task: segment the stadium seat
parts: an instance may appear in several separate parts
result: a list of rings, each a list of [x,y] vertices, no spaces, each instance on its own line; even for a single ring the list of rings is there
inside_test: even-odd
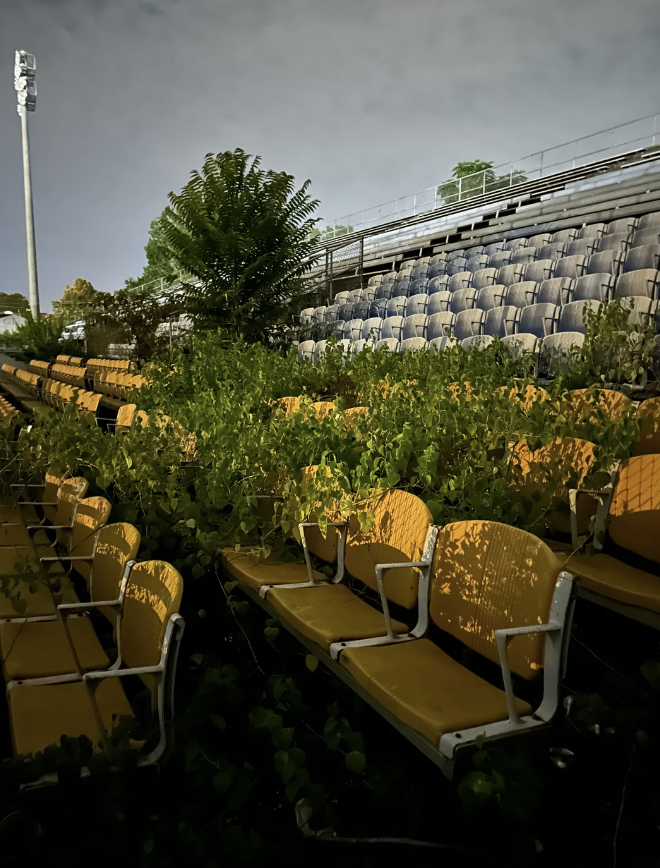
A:
[[[580,301],[591,299],[598,301],[607,301],[612,293],[614,285],[614,280],[611,274],[592,274],[579,277],[576,281],[573,296],[573,301]]]
[[[446,261],[451,262],[462,259],[467,259],[466,253],[466,249],[456,249],[447,253]]]
[[[371,317],[363,322],[362,333],[362,339],[376,341],[380,339],[383,323],[382,319],[375,317]]]
[[[605,235],[613,235],[622,234],[630,238],[636,229],[640,218],[634,217],[626,217],[610,222],[605,229]]]
[[[638,328],[645,329],[654,322],[658,311],[658,301],[647,297],[637,296],[631,297],[621,297],[616,299],[613,303],[615,303],[628,312],[628,324],[633,327]]]
[[[546,259],[533,262],[524,267],[524,281],[534,281],[540,283],[554,276],[556,264],[555,260]]]
[[[613,250],[607,250],[592,255],[589,260],[587,267],[587,274],[605,273],[611,273],[615,279],[620,272],[623,261],[623,253]]]
[[[505,242],[501,241],[497,241],[489,244],[485,246],[484,253],[489,257],[501,252],[506,249],[505,246]]]
[[[599,239],[598,240],[598,253],[607,250],[615,250],[625,254],[630,245],[630,235],[623,233],[614,233],[610,234],[606,234]]]
[[[428,344],[425,338],[418,337],[411,337],[413,338],[408,338],[401,342],[400,347],[400,352],[404,353],[409,352],[413,352],[428,349]]]
[[[556,277],[563,277],[576,279],[582,276],[586,271],[588,261],[588,257],[583,255],[575,255],[571,256],[567,256],[557,260],[554,275]]]
[[[549,304],[533,304],[522,309],[518,323],[518,332],[524,334],[532,334],[541,339],[555,332],[557,321],[559,314],[559,310],[555,305]]]
[[[543,281],[540,285],[538,295],[536,299],[537,303],[548,303],[561,306],[572,301],[572,296],[575,284],[575,280],[568,278],[556,277]]]
[[[453,292],[450,304],[450,309],[452,312],[457,314],[462,311],[474,308],[476,302],[477,290],[470,288],[466,288]]]
[[[547,232],[535,235],[528,238],[528,246],[535,248],[540,248],[544,247],[552,242],[552,234]]]
[[[491,268],[483,268],[478,271],[473,273],[472,282],[472,286],[477,289],[481,289],[487,286],[496,284],[497,273],[497,269]]]
[[[307,361],[311,362],[313,359],[313,354],[316,341],[310,340],[299,343],[297,351],[298,361]]]
[[[343,337],[352,341],[360,339],[362,337],[362,333],[364,320],[361,318],[357,318],[348,322],[344,329]]]
[[[445,291],[443,292],[438,292],[430,296],[426,312],[430,316],[436,313],[449,311],[452,297],[452,293]]]
[[[644,230],[656,227],[660,227],[660,210],[655,212],[651,212],[644,215],[639,218],[639,222],[636,231]]]
[[[354,318],[353,315],[354,305],[351,303],[344,303],[339,306],[338,319],[347,322]]]
[[[375,295],[375,287],[367,287],[360,290],[360,300],[370,302],[374,300],[376,296]]]
[[[567,246],[565,243],[557,242],[552,242],[539,249],[538,256],[539,260],[559,260],[567,255]]]
[[[510,251],[500,250],[500,251],[489,256],[487,267],[492,268],[500,269],[505,266],[511,264],[513,255]]]
[[[516,333],[502,338],[502,344],[506,347],[513,353],[517,355],[530,354],[538,354],[540,342],[539,338],[532,334],[526,334]]]
[[[619,298],[633,296],[643,296],[649,298],[657,298],[660,285],[660,272],[652,269],[643,269],[639,270],[627,272],[619,276],[616,281],[614,293],[614,298]]]
[[[464,351],[468,351],[472,349],[482,349],[490,345],[494,342],[495,338],[490,335],[473,335],[473,336],[466,338],[461,341],[461,347]]]
[[[313,321],[314,308],[309,308],[302,310],[299,317],[301,325],[306,326],[311,325]]]
[[[432,279],[438,276],[445,275],[447,274],[447,262],[443,259],[431,264],[429,270],[428,277]]]
[[[465,309],[457,313],[454,325],[454,329],[453,336],[459,341],[474,335],[481,334],[484,320],[486,316],[486,312],[475,309]]]
[[[362,338],[352,343],[353,355],[359,354],[367,345],[374,346],[376,342],[375,340],[370,341]]]
[[[474,247],[470,247],[466,252],[466,257],[468,260],[473,257],[477,256],[486,255],[486,249],[484,245],[475,245]]]
[[[349,292],[348,303],[352,303],[354,304],[362,300],[361,295],[361,289],[357,289]]]
[[[660,246],[660,222],[658,225],[635,231],[630,244],[631,248],[642,246]]]
[[[468,271],[462,271],[464,272],[459,272],[451,276],[448,286],[448,291],[453,293],[457,291],[471,287],[472,283],[472,273]]]
[[[391,288],[391,292],[388,298],[391,298],[399,296],[407,296],[411,291],[412,280],[403,277],[400,281],[396,281],[392,284],[390,284]]]
[[[448,262],[447,268],[447,274],[451,276],[458,273],[465,271],[467,263],[467,260],[463,258],[458,258]]]
[[[504,297],[508,289],[500,285],[495,285],[483,288],[477,292],[476,303],[476,307],[481,310],[488,311],[494,308],[502,306]]]
[[[440,262],[446,261],[447,257],[447,253],[443,251],[430,257],[429,265],[434,265]]]
[[[426,314],[430,297],[424,293],[410,296],[407,299],[405,310],[405,316],[409,316],[417,314]]]
[[[446,349],[450,348],[450,347],[459,345],[455,338],[448,336],[441,336],[428,341],[428,350],[430,355],[434,355],[442,353]]]
[[[397,279],[398,275],[397,271],[391,270],[393,271],[388,272],[383,275],[383,282],[393,282]]]
[[[376,291],[376,299],[382,299],[389,300],[393,296],[394,292],[394,283],[388,283],[386,284],[380,284]]]
[[[512,253],[522,248],[529,246],[527,237],[518,237],[506,240],[502,249],[511,251]]]
[[[334,304],[327,307],[325,311],[324,318],[325,323],[332,323],[337,321],[339,312],[339,304]]]
[[[381,333],[381,338],[384,339],[394,338],[398,341],[402,340],[402,335],[404,320],[404,316],[391,316],[383,321],[383,325]]]
[[[382,283],[382,274],[374,275],[369,277],[368,281],[368,285],[375,288]],[[338,303],[342,303],[338,301],[336,295],[334,300]]]
[[[334,323],[330,325],[330,336],[334,335],[341,340],[344,336],[344,330],[348,323],[348,322],[342,320],[338,320]]]
[[[378,317],[384,319],[387,315],[388,300],[384,299],[377,299],[370,303],[369,312],[369,318]]]
[[[431,295],[438,292],[446,291],[448,287],[450,278],[449,275],[440,275],[431,279],[430,280],[427,289],[427,294]]]
[[[598,246],[598,237],[590,237],[588,238],[580,238],[573,241],[568,244],[566,250],[566,257],[581,256],[586,256],[587,258],[597,252]]]
[[[559,316],[559,322],[556,331],[561,332],[576,332],[586,334],[586,326],[584,321],[586,309],[594,312],[598,311],[600,307],[600,303],[592,299],[580,301],[574,301],[562,307]]]
[[[531,247],[522,247],[512,252],[511,259],[511,264],[516,264],[525,265],[536,260],[538,258],[539,248]]]
[[[328,340],[325,339],[317,342],[316,343],[313,350],[312,359],[317,364],[324,356],[327,348]],[[350,327],[350,323],[346,323],[346,327]]]
[[[424,314],[417,314],[405,317],[402,334],[402,341],[404,342],[412,338],[421,338],[426,339],[427,334],[428,317]]]
[[[586,224],[581,229],[578,236],[579,239],[592,238],[600,238],[604,233],[606,228],[606,224],[602,222],[598,223]]]
[[[453,333],[453,329],[456,318],[455,314],[449,311],[435,313],[429,316],[426,335],[429,341],[445,336],[451,336]]]
[[[312,322],[318,324],[323,323],[325,316],[326,306],[320,306],[315,308],[312,315]]]
[[[430,282],[428,278],[420,278],[411,282],[410,286],[407,293],[408,296],[417,295],[422,293],[427,294],[429,282]]]
[[[369,317],[370,303],[369,301],[359,301],[353,304],[353,319],[365,319]]]
[[[562,243],[567,244],[576,239],[579,234],[579,230],[575,228],[569,228],[560,230],[552,234],[552,243]]]
[[[574,352],[582,347],[584,342],[584,333],[566,331],[549,335],[540,341],[540,368],[543,373],[555,375],[569,365]]]
[[[513,284],[523,282],[525,279],[524,275],[526,266],[512,264],[503,266],[497,270],[495,283],[507,286],[509,286]]]
[[[507,287],[503,303],[508,305],[512,305],[521,309],[527,306],[535,303],[538,294],[539,284],[533,281],[523,281],[525,282],[515,283]]]
[[[626,255],[623,270],[625,272],[650,269],[656,270],[660,269],[660,245],[645,245],[640,247],[631,248]]]
[[[423,266],[424,265],[429,266],[431,263],[432,256],[423,256],[415,260],[415,267]]]
[[[390,299],[388,302],[387,317],[404,316],[407,302],[407,297],[403,296],[398,296]]]
[[[472,273],[479,271],[488,267],[489,256],[481,253],[480,255],[472,256],[467,260],[466,270]]]
[[[520,311],[517,307],[508,305],[494,308],[487,311],[484,321],[483,330],[484,335],[502,338],[515,333]]]
[[[657,397],[644,400],[638,405],[638,417],[640,421],[640,436],[633,450],[633,455],[637,455],[660,454],[660,398]]]
[[[395,338],[383,338],[376,343],[376,350],[385,349],[392,353],[399,353],[400,342]]]
[[[412,275],[411,280],[413,281],[424,278],[428,278],[429,271],[429,267],[426,263],[415,267],[412,271]]]

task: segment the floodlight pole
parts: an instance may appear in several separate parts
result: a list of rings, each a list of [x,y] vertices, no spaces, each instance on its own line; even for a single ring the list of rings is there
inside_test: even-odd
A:
[[[18,101],[17,108],[21,121],[23,166],[26,224],[29,292],[29,300],[32,316],[37,320],[40,315],[40,310],[33,207],[27,112],[36,110],[36,85],[35,80],[36,64],[35,57],[23,51],[17,51],[15,57],[15,86]]]

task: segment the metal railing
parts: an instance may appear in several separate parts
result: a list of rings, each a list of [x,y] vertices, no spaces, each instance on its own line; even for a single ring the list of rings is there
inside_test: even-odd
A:
[[[532,181],[603,159],[607,156],[617,156],[631,150],[660,144],[659,114],[654,114],[615,126],[532,154],[522,158],[458,178],[451,178],[407,196],[401,197],[320,225],[322,236],[320,240],[327,241],[404,218],[420,215],[443,206],[468,201],[473,198],[508,188],[527,181]]]

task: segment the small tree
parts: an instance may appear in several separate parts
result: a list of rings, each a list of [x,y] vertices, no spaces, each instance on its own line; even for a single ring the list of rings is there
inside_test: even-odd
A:
[[[437,191],[446,204],[452,204],[525,182],[527,178],[523,171],[515,170],[499,176],[493,171],[493,161],[474,160],[472,161],[463,161],[456,164],[452,172],[453,179],[440,185]]]
[[[19,293],[10,293],[0,292],[0,311],[9,311],[23,315],[30,309],[28,299],[23,295]]]
[[[170,206],[162,213],[163,252],[184,276],[185,309],[199,328],[225,328],[229,333],[242,336],[249,342],[266,341],[278,333],[288,318],[292,300],[304,292],[311,265],[310,254],[316,242],[309,236],[317,221],[310,216],[319,204],[308,196],[309,180],[296,192],[293,177],[283,172],[260,170],[260,160],[239,150],[207,155],[201,172],[194,171],[190,181],[179,194],[170,193]]]
[[[72,323],[82,319],[86,319],[90,312],[103,307],[104,297],[107,293],[98,292],[88,280],[81,278],[76,278],[72,285],[67,285],[64,290],[61,299],[53,301],[52,305],[54,313],[62,316],[66,323]]]
[[[162,356],[169,345],[169,331],[161,329],[180,309],[180,301],[172,293],[162,292],[154,288],[146,286],[135,289],[125,288],[114,293],[111,311],[114,319],[121,328],[124,338],[135,345],[134,354],[138,359],[149,360]]]
[[[136,278],[128,278],[125,283],[125,288],[129,289],[161,280],[166,285],[170,284],[177,277],[176,270],[172,263],[170,254],[167,248],[163,230],[163,213],[150,223],[149,238],[145,249],[147,264],[140,276]]]
[[[62,314],[49,315],[36,320],[28,309],[24,314],[26,322],[20,325],[12,332],[3,334],[0,340],[2,345],[12,351],[17,358],[25,361],[35,358],[46,360],[54,360],[57,355],[63,353],[73,354],[79,351],[80,345],[75,340],[65,337],[66,321]]]

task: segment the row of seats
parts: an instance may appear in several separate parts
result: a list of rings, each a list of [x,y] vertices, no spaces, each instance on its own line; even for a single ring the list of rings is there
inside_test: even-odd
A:
[[[94,376],[94,386],[95,390],[107,396],[122,400],[127,400],[129,394],[132,390],[142,388],[146,386],[147,382],[146,378],[140,375],[120,372],[118,371],[97,371]]]
[[[182,576],[168,563],[161,561],[136,562],[141,540],[139,530],[127,523],[108,524],[111,504],[103,497],[86,498],[88,483],[82,476],[62,480],[47,474],[43,486],[14,486],[14,497],[2,503],[3,520],[0,526],[0,575],[8,594],[0,596],[0,654],[5,682],[13,747],[16,756],[36,755],[59,742],[62,735],[74,738],[86,735],[97,749],[107,747],[117,717],[136,717],[123,685],[129,683],[127,676],[138,675],[150,691],[157,720],[158,740],[145,746],[137,765],[153,764],[162,757],[173,735],[166,724],[172,712],[172,699],[178,647],[184,626],[179,610],[183,588]],[[101,636],[112,633],[116,644],[111,659]],[[40,568],[40,578],[36,583],[30,567],[36,558]],[[101,635],[95,625],[108,622]],[[80,615],[97,613],[98,621]]]
[[[76,357],[68,355],[57,355],[55,362],[61,364],[68,365],[76,367],[84,367],[82,357]]]

